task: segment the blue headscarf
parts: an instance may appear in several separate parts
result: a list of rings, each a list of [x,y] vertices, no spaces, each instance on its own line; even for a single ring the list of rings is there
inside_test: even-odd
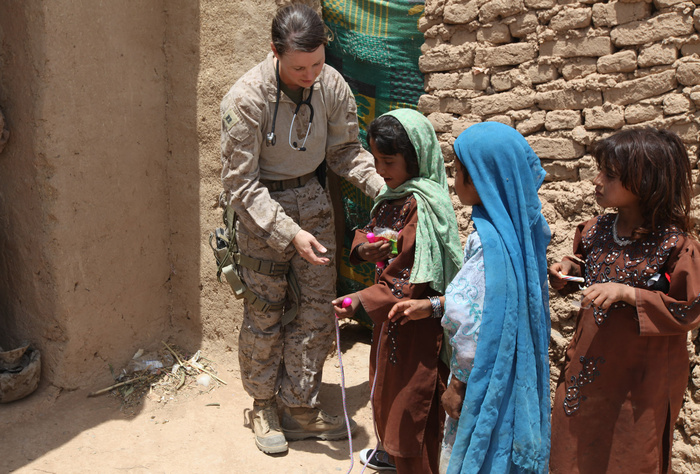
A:
[[[483,246],[485,277],[485,299],[473,370],[469,378],[448,473],[495,472],[528,472],[547,473],[550,447],[550,399],[548,349],[550,330],[547,279],[546,249],[551,236],[537,193],[546,173],[540,165],[540,160],[520,133],[505,124],[486,122],[473,125],[463,132],[454,143],[455,152],[468,171],[482,204],[472,207],[472,217]]]

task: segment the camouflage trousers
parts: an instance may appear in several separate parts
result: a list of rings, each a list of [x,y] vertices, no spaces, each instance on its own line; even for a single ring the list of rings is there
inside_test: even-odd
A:
[[[300,290],[300,300],[296,318],[283,327],[281,323],[282,311],[260,312],[245,302],[244,317],[239,339],[239,360],[243,385],[247,393],[255,399],[268,399],[277,394],[283,403],[291,407],[316,406],[324,362],[333,345],[334,317],[331,301],[336,293],[335,251],[336,247],[332,205],[328,194],[319,184],[315,177],[303,187],[270,193],[282,207],[288,216],[313,235],[326,249],[331,262],[325,266],[312,265],[299,256],[291,243],[282,254],[270,248],[265,241],[254,235],[241,223],[237,222],[237,241],[241,253],[255,258],[280,262],[290,262],[296,276]],[[284,276],[267,276],[239,266],[243,281],[255,294],[272,303],[292,298],[287,292],[288,283]]]

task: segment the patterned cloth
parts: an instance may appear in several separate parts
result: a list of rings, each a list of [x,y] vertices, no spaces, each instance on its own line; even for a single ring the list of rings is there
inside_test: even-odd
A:
[[[565,365],[560,374],[552,411],[552,448],[550,467],[552,474],[615,472],[643,472],[672,473],[670,448],[673,444],[674,424],[680,412],[688,382],[687,332],[700,326],[700,243],[674,226],[661,225],[642,239],[623,247],[614,241],[613,234],[616,214],[604,214],[579,225],[574,236],[574,255],[586,263],[578,267],[587,285],[610,282],[625,284],[635,288],[635,306],[619,301],[603,312],[591,307],[581,309],[576,321],[576,330],[566,351]],[[670,275],[670,286],[666,293],[649,288],[648,281],[657,272]],[[578,291],[578,284],[569,284],[565,291]]]
[[[449,285],[445,294],[445,312],[442,323],[453,349],[450,364],[451,373],[463,382],[467,382],[474,363],[474,358],[479,331],[481,324],[485,293],[484,254],[482,244],[477,231],[473,231],[468,238],[465,248],[463,266]]]
[[[483,248],[478,232],[474,231],[469,236],[465,245],[463,266],[449,285],[445,293],[445,313],[442,319],[442,324],[452,350],[450,365],[451,376],[456,378],[463,382],[467,382],[472,369],[477,345],[485,296],[485,282]],[[442,450],[442,454],[448,461],[455,439],[459,421],[447,415],[445,423],[445,431]]]
[[[333,259],[330,265],[312,265],[301,257],[290,244],[282,253],[275,250],[240,221],[237,221],[237,241],[241,253],[257,259],[279,262],[289,262],[296,276],[301,291],[297,317],[282,327],[283,311],[259,311],[246,302],[240,331],[238,356],[241,370],[241,379],[246,392],[256,400],[266,400],[277,394],[284,405],[291,407],[317,406],[323,365],[332,347],[334,324],[332,311],[329,304],[335,289],[335,272]],[[332,208],[327,190],[322,189],[316,178],[312,178],[304,187],[272,192],[270,197],[303,228],[312,233],[326,247],[331,258],[335,255],[335,244]],[[286,277],[264,275],[242,266],[238,270],[249,289],[271,302],[284,301],[288,296]]]
[[[417,65],[424,38],[417,25],[424,8],[424,0],[322,0],[322,11],[324,19],[334,38],[326,48],[326,62],[339,71],[348,83],[355,97],[360,128],[360,137],[366,146],[366,129],[370,122],[383,113],[400,107],[416,108],[419,98],[424,92],[424,78]],[[374,283],[375,264],[365,263],[355,266],[349,264],[349,252],[355,229],[363,227],[368,221],[373,201],[347,181],[341,180],[341,195],[345,225],[345,230],[338,279],[338,294],[350,294]],[[370,319],[361,310],[356,319],[371,326]]]
[[[333,36],[327,48],[326,62],[340,72],[349,84],[358,104],[358,116],[362,130],[375,118],[390,110],[403,107],[415,107],[424,91],[424,78],[418,67],[418,59],[421,54],[420,48],[424,41],[424,36],[418,29],[418,21],[424,10],[424,1],[420,0],[323,0],[323,17]]]

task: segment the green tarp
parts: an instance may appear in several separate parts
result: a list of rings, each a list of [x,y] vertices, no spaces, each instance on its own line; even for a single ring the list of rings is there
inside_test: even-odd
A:
[[[323,0],[323,17],[333,37],[326,50],[326,62],[339,71],[349,84],[356,98],[360,128],[360,135],[366,148],[366,128],[373,119],[388,111],[403,107],[416,108],[419,98],[424,92],[424,78],[418,67],[420,48],[424,41],[423,35],[418,29],[418,21],[424,10],[424,1],[398,0],[383,1],[377,0]],[[368,222],[372,201],[351,184],[342,179],[341,190],[345,228],[338,280],[338,294],[342,295],[358,291],[374,282],[375,265],[367,263],[357,266],[349,265],[349,249],[356,228],[364,226]],[[366,314],[358,314],[358,320],[367,324],[372,324]]]

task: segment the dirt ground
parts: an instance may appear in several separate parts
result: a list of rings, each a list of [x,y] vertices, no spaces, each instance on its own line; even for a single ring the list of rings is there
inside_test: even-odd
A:
[[[123,407],[121,399],[110,394],[87,398],[88,393],[105,387],[90,387],[90,390],[59,393],[55,387],[43,385],[29,397],[0,407],[0,473],[201,473],[331,473],[348,472],[350,465],[348,441],[321,441],[309,440],[292,442],[287,454],[272,456],[265,455],[256,448],[246,415],[253,403],[241,386],[236,352],[213,348],[207,349],[206,357],[212,361],[219,377],[228,384],[201,391],[196,384],[187,384],[171,399],[161,400],[147,396],[138,407]],[[370,331],[352,322],[341,324],[341,344],[348,414],[359,424],[353,439],[354,473],[362,470],[358,454],[361,449],[373,446],[375,441],[369,404],[368,361],[370,346]],[[343,414],[338,356],[334,353],[326,362],[320,400],[330,414]]]

